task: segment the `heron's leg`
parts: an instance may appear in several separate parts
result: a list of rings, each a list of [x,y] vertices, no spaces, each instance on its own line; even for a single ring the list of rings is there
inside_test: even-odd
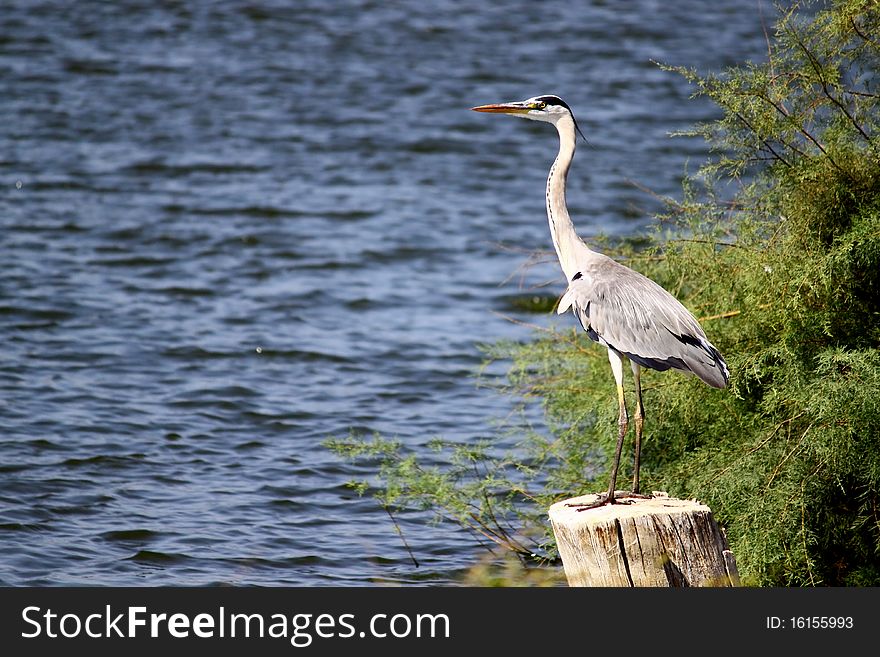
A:
[[[633,483],[632,491],[635,495],[639,493],[639,481],[640,455],[644,421],[644,411],[640,381],[640,376],[641,366],[637,363],[631,360],[631,365],[635,383],[636,398],[637,396],[635,415],[634,413],[635,431],[634,458]]]
[[[617,389],[619,405],[618,436],[608,491],[599,495],[596,501],[589,503],[572,503],[567,505],[582,511],[602,506],[615,503],[615,491],[618,472],[624,438],[628,427],[628,417],[625,402],[623,384],[623,363],[622,356],[616,351],[609,349],[609,360],[615,379]]]
[[[613,464],[610,479],[609,489],[607,494],[606,503],[613,503],[620,461],[624,439],[628,426],[628,416],[625,402],[625,398],[623,384],[623,361],[621,355],[613,349],[609,349],[608,354],[609,360],[615,379],[618,396],[619,407],[618,428],[618,436]]]

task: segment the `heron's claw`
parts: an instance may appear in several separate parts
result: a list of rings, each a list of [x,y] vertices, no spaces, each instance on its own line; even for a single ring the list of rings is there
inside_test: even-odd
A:
[[[615,491],[614,496],[609,496],[609,493],[600,493],[595,501],[588,503],[567,503],[566,506],[574,508],[579,512],[601,507],[610,504],[624,504],[626,505],[633,504],[635,499],[652,499],[654,495],[647,495],[633,492],[621,491]]]
[[[595,501],[588,503],[567,503],[566,506],[574,508],[579,512],[601,507],[610,504],[629,503],[620,501],[615,496],[609,497],[609,493],[600,493]]]

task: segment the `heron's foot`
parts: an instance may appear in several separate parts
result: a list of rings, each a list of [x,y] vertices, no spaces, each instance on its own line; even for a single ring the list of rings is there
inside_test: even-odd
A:
[[[587,503],[567,503],[566,506],[574,508],[579,512],[600,507],[611,504],[627,504],[631,503],[618,498],[627,495],[622,491],[615,491],[615,495],[611,496],[607,492],[598,494],[595,501]]]
[[[635,499],[652,499],[653,495],[648,495],[626,491],[615,491],[614,495],[610,497],[607,492],[598,494],[596,501],[585,503],[567,503],[566,506],[575,508],[580,512],[600,507],[611,504],[632,504]]]

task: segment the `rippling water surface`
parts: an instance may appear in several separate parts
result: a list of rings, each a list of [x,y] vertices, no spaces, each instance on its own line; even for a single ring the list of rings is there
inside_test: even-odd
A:
[[[706,103],[686,100],[692,90],[650,60],[714,70],[762,55],[765,47],[759,3],[749,1],[433,2],[47,2],[7,1],[0,16],[0,251],[3,261],[0,293],[0,585],[117,585],[449,583],[479,554],[470,538],[450,525],[405,527],[421,567],[414,567],[385,513],[368,497],[354,498],[344,484],[370,471],[341,461],[321,445],[327,437],[376,431],[418,448],[435,436],[464,441],[491,435],[516,402],[475,384],[481,343],[530,335],[498,314],[513,314],[505,299],[522,291],[515,272],[531,249],[550,249],[543,204],[544,177],[557,145],[552,127],[466,111],[476,104],[557,92],[569,101],[592,145],[580,149],[570,181],[569,204],[582,234],[627,235],[644,228],[657,202],[632,182],[675,197],[688,159],[695,167],[705,156],[703,144],[666,135],[715,115]],[[524,285],[557,277],[552,264],[530,271]]]

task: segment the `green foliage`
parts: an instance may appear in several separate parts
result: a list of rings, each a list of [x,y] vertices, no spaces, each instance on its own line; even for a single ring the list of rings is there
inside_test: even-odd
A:
[[[517,474],[531,469],[523,460],[514,461],[496,454],[488,442],[457,444],[439,440],[430,441],[429,448],[443,456],[435,465],[428,464],[426,454],[405,451],[399,443],[376,436],[366,440],[354,434],[347,439],[328,441],[327,446],[337,453],[350,459],[369,459],[378,465],[377,476],[382,485],[374,489],[374,495],[387,512],[403,506],[431,511],[438,520],[449,520],[469,529],[476,534],[518,555],[539,561],[547,557],[539,553],[544,536],[535,536],[537,508],[528,502],[528,495],[518,483],[524,478]],[[361,494],[373,489],[368,482],[354,481],[348,485]]]
[[[704,76],[692,70],[675,69],[723,110],[722,119],[693,129],[713,146],[715,155],[696,178],[686,180],[682,202],[670,202],[647,249],[617,248],[615,256],[664,285],[699,317],[709,337],[727,359],[732,374],[730,389],[715,391],[694,378],[649,371],[642,377],[647,415],[641,474],[644,489],[697,498],[709,504],[726,531],[745,581],[755,585],[880,585],[880,141],[877,136],[880,119],[880,5],[866,0],[840,0],[808,17],[798,5],[782,15],[768,44],[768,61]],[[545,332],[528,344],[501,344],[489,349],[489,358],[511,360],[509,380],[515,392],[544,403],[552,435],[529,435],[503,455],[489,445],[449,446],[448,466],[421,467],[416,457],[374,442],[382,457],[383,502],[389,505],[418,503],[457,520],[520,554],[554,555],[544,512],[549,502],[605,486],[616,430],[616,396],[604,350],[570,328]]]

